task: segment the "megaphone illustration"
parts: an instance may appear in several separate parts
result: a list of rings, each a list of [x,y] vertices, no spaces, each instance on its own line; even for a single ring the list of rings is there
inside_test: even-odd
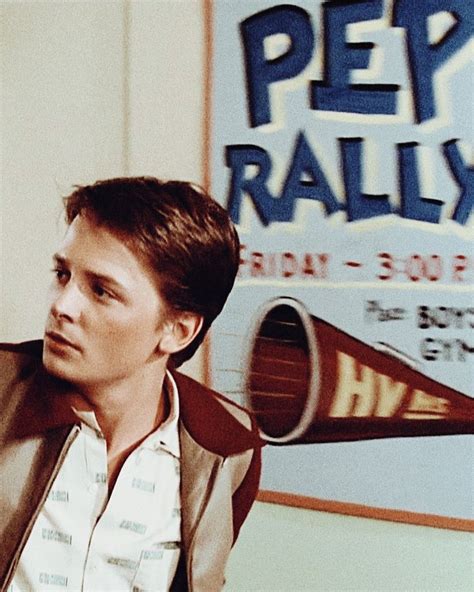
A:
[[[245,403],[254,413],[262,435],[269,442],[278,445],[304,443],[348,441],[410,436],[429,436],[474,433],[474,400],[463,394],[426,376],[398,357],[378,350],[309,313],[304,304],[292,298],[280,297],[267,302],[257,312],[252,326],[245,372]]]

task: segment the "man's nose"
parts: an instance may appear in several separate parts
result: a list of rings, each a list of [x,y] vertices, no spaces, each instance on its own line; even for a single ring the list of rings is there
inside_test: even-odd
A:
[[[52,300],[51,309],[52,314],[57,318],[62,318],[71,321],[75,321],[79,319],[81,313],[82,301],[82,294],[76,285],[70,280],[65,286],[57,287],[54,292]]]

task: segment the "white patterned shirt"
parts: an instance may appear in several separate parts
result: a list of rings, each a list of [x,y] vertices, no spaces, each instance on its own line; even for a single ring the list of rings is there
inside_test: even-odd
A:
[[[125,460],[109,499],[107,481],[107,453],[106,442],[93,412],[75,411],[81,420],[81,430],[71,446],[36,521],[22,554],[9,592],[123,592],[157,592],[167,591],[175,574],[180,552],[180,455],[178,429],[179,403],[176,384],[168,372],[166,380],[170,403],[170,413],[167,419],[132,452]]]

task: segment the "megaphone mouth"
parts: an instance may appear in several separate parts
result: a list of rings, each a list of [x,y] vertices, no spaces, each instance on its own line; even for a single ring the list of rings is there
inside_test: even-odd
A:
[[[312,423],[318,404],[320,385],[319,360],[315,325],[305,306],[298,300],[286,297],[279,297],[267,302],[257,310],[252,325],[245,371],[245,403],[254,412],[263,439],[275,444],[283,444],[294,441],[303,436]]]

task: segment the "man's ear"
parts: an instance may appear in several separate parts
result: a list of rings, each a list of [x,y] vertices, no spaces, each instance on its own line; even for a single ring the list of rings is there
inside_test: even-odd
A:
[[[160,353],[170,355],[182,350],[188,346],[198,334],[203,324],[203,316],[199,314],[190,312],[178,312],[170,319],[165,322],[163,332],[158,347]]]

